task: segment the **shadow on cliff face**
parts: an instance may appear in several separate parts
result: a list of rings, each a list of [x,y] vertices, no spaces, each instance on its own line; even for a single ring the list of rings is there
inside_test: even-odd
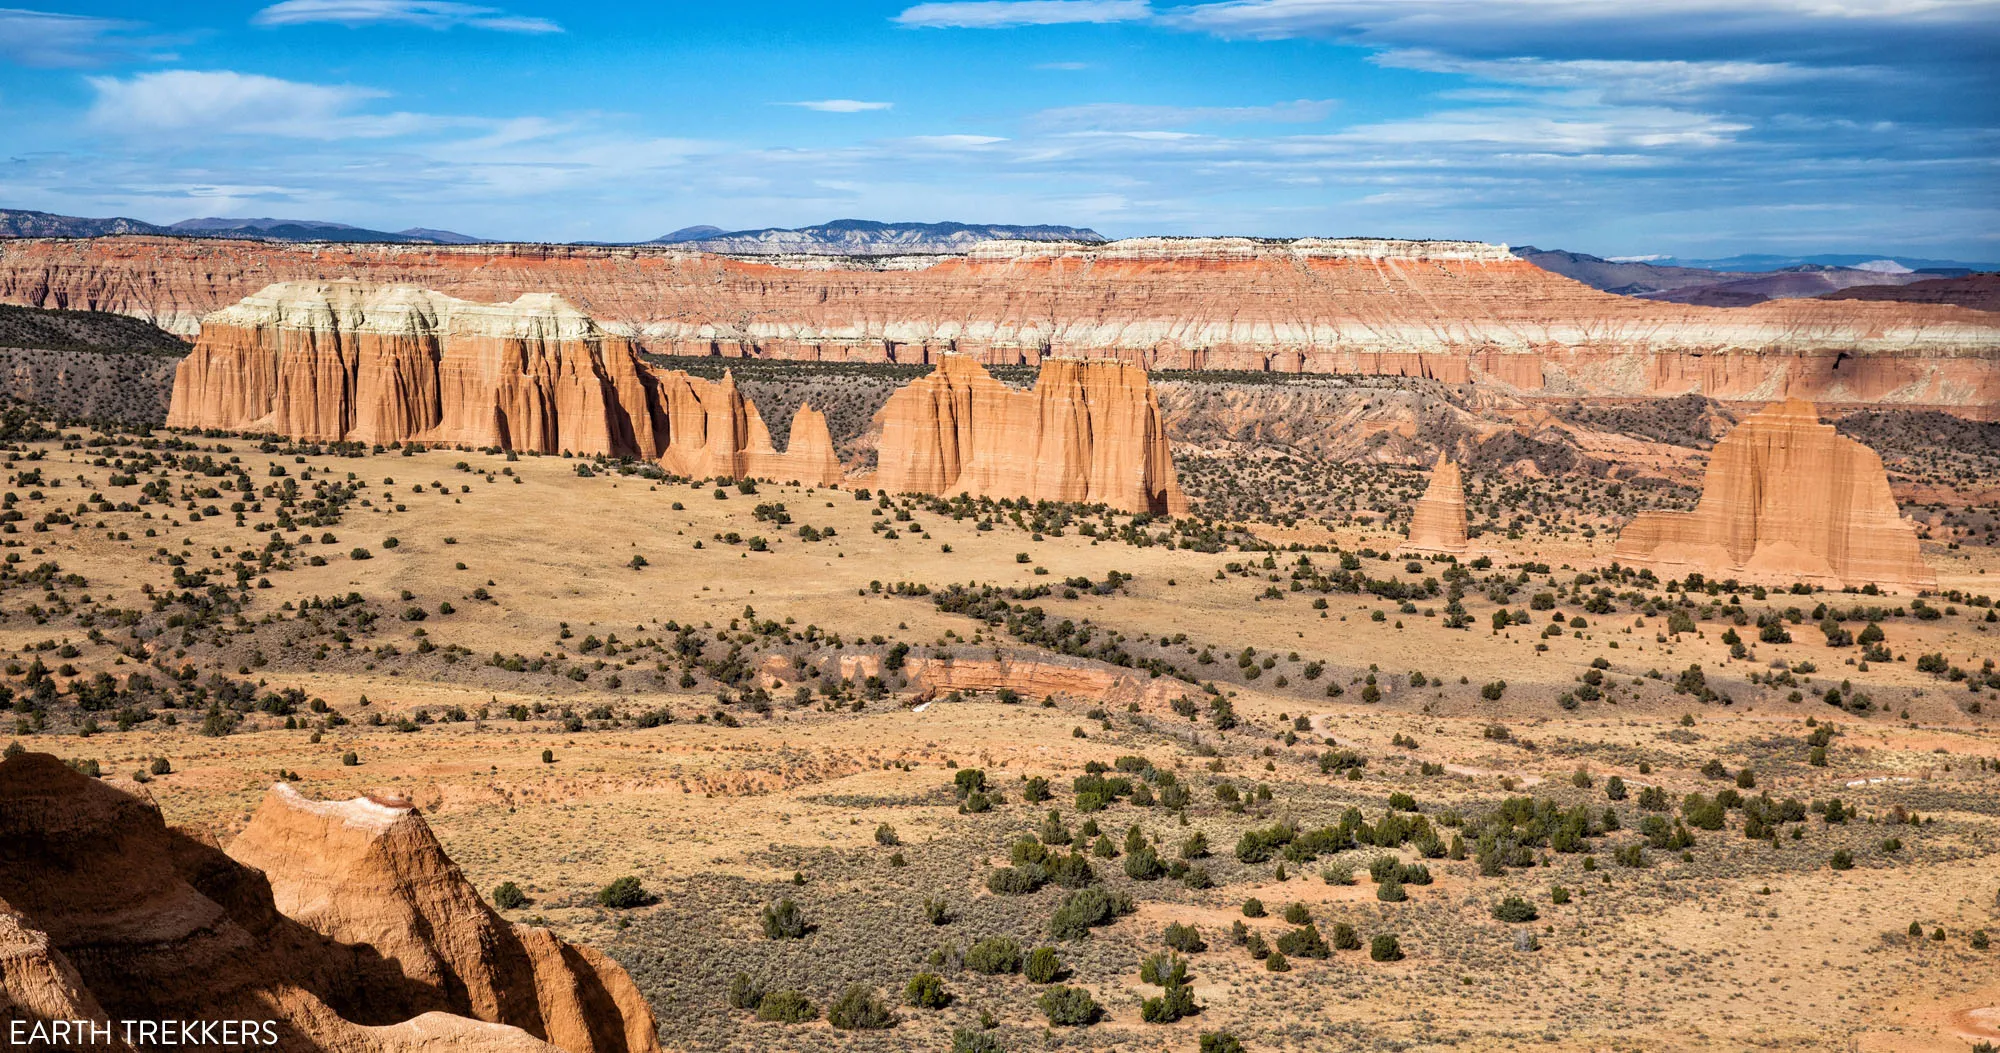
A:
[[[14,945],[43,948],[38,958],[0,953],[0,1019],[276,1020],[281,1049],[305,1051],[421,1045],[424,1032],[374,1031],[429,1013],[473,1018],[464,978],[450,973],[442,984],[416,981],[405,964],[364,943],[342,943],[280,913],[265,873],[234,860],[216,846],[166,825],[152,802],[76,772],[48,754],[23,753],[0,762],[0,951]],[[510,925],[485,925],[480,956],[496,964],[502,1003],[482,1015],[508,1028],[426,1017],[430,1029],[445,1026],[470,1048],[529,1049],[549,1037],[528,952]],[[574,961],[575,997],[589,1013],[585,1039],[568,1043],[569,1053],[615,1053],[629,1048],[623,1029],[625,1014],[580,949],[561,944],[564,962]],[[424,928],[412,934],[420,942],[435,935]],[[427,927],[419,910],[406,919]]]

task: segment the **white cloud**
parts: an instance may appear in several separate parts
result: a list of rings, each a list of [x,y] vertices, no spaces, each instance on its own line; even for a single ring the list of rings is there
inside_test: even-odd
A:
[[[537,33],[562,32],[560,25],[548,19],[516,15],[502,10],[449,0],[285,0],[259,11],[252,19],[253,24],[274,26],[316,23],[333,23],[352,27],[369,24],[400,24],[432,29],[446,29],[458,26],[508,32]]]
[[[1753,26],[1804,29],[1809,22],[1860,24],[1869,22],[1988,23],[2000,14],[2000,0],[1626,0],[1612,5],[1595,0],[1223,0],[1172,9],[1160,16],[1168,24],[1235,37],[1272,38],[1315,35],[1395,36],[1418,39],[1450,36],[1472,40],[1487,32],[1537,32],[1588,25],[1623,26],[1635,31],[1665,23],[1678,23],[1675,32],[1693,36]]]
[[[1087,104],[1046,109],[1027,118],[1030,125],[1045,129],[1108,130],[1166,127],[1199,124],[1236,123],[1314,123],[1325,119],[1338,104],[1336,100],[1301,100],[1260,106],[1216,107],[1190,107],[1109,103]]]
[[[922,3],[905,10],[894,19],[900,24],[919,27],[1002,28],[1031,25],[1109,23],[1149,19],[1152,13],[1148,0],[970,0],[966,2]]]
[[[377,138],[405,135],[455,122],[409,113],[367,115],[350,112],[359,104],[386,94],[372,89],[341,85],[320,85],[229,71],[172,70],[136,74],[130,78],[88,77],[98,96],[87,117],[91,125],[100,130],[136,136],[237,134],[315,139]]]
[[[987,146],[1009,141],[1004,137],[969,134],[942,134],[940,135],[922,135],[906,137],[898,141],[919,145],[944,148],[970,148]]]
[[[1488,80],[1540,88],[1614,92],[1636,96],[1698,96],[1750,85],[1777,83],[1827,77],[1852,77],[1869,71],[1852,68],[1812,68],[1791,63],[1729,60],[1555,60],[1527,57],[1492,59],[1466,58],[1423,49],[1395,49],[1371,55],[1371,61],[1387,67],[1472,76]]]
[[[836,113],[851,113],[890,110],[893,106],[893,102],[873,101],[863,101],[848,99],[816,100],[788,102],[778,104],[808,109],[819,112]]]
[[[120,20],[22,9],[0,8],[0,60],[33,67],[59,67],[88,66],[139,57],[144,46],[142,42],[125,39],[122,35],[139,28],[137,24]]]

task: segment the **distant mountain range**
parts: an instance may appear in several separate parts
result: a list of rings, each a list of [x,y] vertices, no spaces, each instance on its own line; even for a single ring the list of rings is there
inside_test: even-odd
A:
[[[1892,287],[1971,274],[1982,265],[1923,259],[1836,255],[1805,258],[1745,256],[1713,261],[1674,261],[1671,257],[1610,259],[1579,253],[1524,246],[1513,249],[1515,255],[1545,269],[1610,293],[1704,306],[1742,307],[1774,299],[1818,297],[1857,287]],[[1740,270],[1715,269],[1694,264],[1735,262],[1745,264]],[[1933,265],[1919,268],[1910,263]]]
[[[1068,226],[897,222],[844,219],[802,228],[770,228],[730,231],[707,225],[683,228],[653,240],[653,244],[673,244],[701,251],[751,255],[778,255],[797,254],[867,256],[964,252],[979,241],[1006,240],[1104,242],[1108,239],[1093,230]]]
[[[29,210],[0,209],[0,237],[69,237],[78,238],[134,234],[249,239],[294,242],[320,241],[465,244],[484,243],[482,239],[449,231],[418,228],[391,233],[320,220],[206,217],[186,220],[163,226],[123,217],[105,218],[74,217]]]

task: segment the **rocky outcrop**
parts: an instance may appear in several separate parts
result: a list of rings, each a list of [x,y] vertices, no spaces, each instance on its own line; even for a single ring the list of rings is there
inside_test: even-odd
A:
[[[1441,452],[1425,493],[1414,506],[1407,540],[1403,547],[1412,551],[1457,554],[1465,552],[1468,541],[1464,492],[1460,467]]]
[[[887,491],[1100,503],[1127,511],[1184,514],[1188,502],[1177,486],[1159,405],[1142,369],[1120,361],[1045,360],[1032,392],[1004,386],[968,357],[946,356],[936,370],[893,394],[877,416],[881,432],[875,483]]]
[[[373,948],[382,967],[422,996],[412,1008],[419,1012],[445,1012],[516,1027],[571,1053],[619,1053],[656,1048],[652,1014],[625,971],[592,950],[568,944],[542,928],[510,925],[486,905],[447,856],[425,822],[406,801],[367,797],[335,802],[309,801],[282,782],[272,788],[248,825],[227,848],[230,857],[265,874],[278,911],[339,943]]]
[[[659,376],[671,442],[659,460],[668,471],[690,477],[761,478],[821,485],[836,484],[843,475],[824,416],[805,403],[794,413],[786,451],[775,451],[769,432],[755,406],[738,390],[733,375],[726,371],[721,381],[710,381],[676,371]]]
[[[1149,710],[1169,708],[1175,700],[1195,690],[1188,684],[1171,678],[1153,678],[1099,664],[1005,655],[994,659],[928,658],[912,660],[904,672],[925,699],[952,692],[996,692],[1006,688],[1031,701],[1051,696],[1115,705],[1137,703]]]
[[[791,448],[777,453],[758,413],[727,375],[720,383],[647,367],[627,340],[606,333],[586,314],[556,294],[524,294],[508,304],[471,303],[414,286],[374,286],[338,281],[278,283],[206,317],[194,348],[176,370],[167,424],[174,427],[275,433],[306,441],[387,444],[396,442],[663,459],[669,469],[694,476],[755,476],[831,484],[841,475],[823,417],[806,406],[793,418]]]
[[[1900,515],[1878,454],[1820,421],[1812,404],[1790,399],[1744,420],[1714,447],[1699,504],[1693,512],[1643,512],[1621,531],[1613,556],[1620,562],[1680,577],[1693,570],[1711,578],[1782,584],[1804,582],[1836,588],[1869,584],[1905,590],[1936,588],[1935,574],[1921,559],[1915,526]]]
[[[411,284],[482,303],[553,292],[650,352],[811,360],[931,363],[954,351],[987,363],[1034,363],[1051,356],[1115,357],[1154,369],[1233,370],[1421,376],[1535,395],[1675,396],[1690,393],[1754,403],[1801,396],[1824,404],[1926,406],[1982,417],[2000,412],[2000,324],[1989,314],[1936,305],[1795,299],[1730,310],[1654,302],[1600,292],[1516,258],[1501,247],[1473,243],[1364,240],[1137,239],[1097,245],[992,242],[959,256],[753,261],[658,247],[281,244],[141,237],[0,241],[0,302],[118,311],[191,335],[202,317],[275,281],[355,277],[372,284]]]
[[[654,1053],[650,1016],[618,966],[542,932],[518,939],[524,951],[512,958],[501,929],[407,807],[325,805],[324,822],[261,819],[272,863],[316,874],[333,901],[324,906],[288,896],[292,909],[320,919],[310,923],[280,910],[272,886],[280,881],[164,824],[156,807],[138,795],[77,773],[47,754],[26,753],[0,761],[0,1021],[91,1020],[270,1021],[273,1047],[286,1053],[381,1053],[445,1048],[496,1053]],[[518,957],[515,976],[533,978],[527,988],[497,994],[490,1020],[476,1016],[474,990],[488,990],[470,964],[486,960],[501,968]],[[319,928],[345,911],[373,911],[367,930],[379,943],[352,940]],[[382,866],[371,874],[341,875],[342,864]],[[382,851],[356,850],[373,841]]]
[[[373,286],[337,281],[276,284],[204,318],[199,339],[177,371],[168,422],[172,427],[271,432],[309,441],[386,444],[407,441],[540,452],[652,456],[659,449],[656,385],[625,340],[604,334],[585,313],[552,293],[526,294],[507,304],[475,304],[412,286]]]

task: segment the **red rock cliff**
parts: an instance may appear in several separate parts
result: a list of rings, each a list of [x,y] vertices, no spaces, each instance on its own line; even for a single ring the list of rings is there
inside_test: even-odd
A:
[[[975,360],[947,355],[934,372],[893,393],[878,415],[881,432],[875,483],[887,491],[990,496],[1101,503],[1129,511],[1186,512],[1187,502],[1177,486],[1159,405],[1142,368],[1114,361],[1045,360],[1032,392],[1016,391],[994,379]]]
[[[657,1053],[650,1012],[619,965],[545,933],[513,930],[486,909],[413,812],[374,805],[306,803],[278,789],[252,825],[266,873],[166,826],[150,801],[72,771],[51,755],[27,753],[0,761],[0,1025],[15,1020],[271,1020],[282,1053],[413,1053],[441,1048],[484,1053]]]
[[[417,287],[332,281],[278,283],[204,318],[195,347],[176,370],[169,426],[277,433],[308,441],[398,442],[660,458],[670,470],[692,475],[759,476],[824,484],[840,478],[823,416],[805,407],[792,420],[792,446],[777,454],[762,419],[729,378],[719,383],[647,368],[626,339],[604,332],[590,317],[558,295],[526,293],[509,303],[476,304]]]
[[[1935,573],[1921,559],[1914,525],[1901,517],[1878,454],[1820,422],[1812,404],[1792,399],[1745,419],[1714,447],[1699,506],[1692,512],[1643,511],[1621,532],[1613,555],[1618,561],[1679,577],[1693,570],[1711,578],[1785,584],[1800,581],[1836,588],[1874,583],[1892,589],[1916,590],[1936,587]]]
[[[655,247],[296,245],[141,237],[0,240],[0,302],[120,311],[192,334],[202,316],[276,281],[352,277],[373,283],[407,283],[478,301],[508,300],[533,291],[555,293],[653,352],[929,363],[954,350],[986,362],[1037,362],[1046,355],[1114,357],[1161,369],[1228,369],[1421,375],[1554,394],[1676,395],[1691,392],[1752,402],[1803,396],[1823,403],[1933,406],[1988,417],[2000,406],[2000,323],[1992,315],[1948,306],[1797,300],[1733,309],[1695,307],[1601,294],[1485,244],[1349,240],[1140,239],[1099,246],[992,242],[965,256],[891,259],[868,264],[839,260],[748,261]]]

